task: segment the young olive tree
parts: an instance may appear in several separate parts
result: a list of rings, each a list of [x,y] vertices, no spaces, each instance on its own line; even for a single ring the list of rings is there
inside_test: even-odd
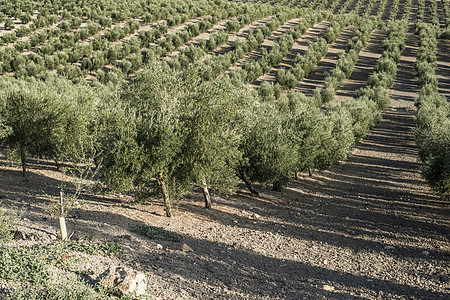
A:
[[[65,157],[69,157],[85,150],[90,138],[87,126],[90,118],[89,113],[95,98],[87,87],[77,86],[72,84],[61,78],[51,77],[44,81],[13,79],[4,77],[0,83],[1,89],[5,91],[0,95],[4,107],[0,113],[5,126],[10,129],[9,135],[2,139],[2,146],[12,153],[18,156],[21,160],[23,177],[26,177],[26,159],[27,155],[45,156],[54,158],[56,162]]]
[[[295,150],[289,138],[288,129],[284,115],[277,110],[273,103],[268,102],[258,103],[255,102],[252,107],[248,109],[247,114],[249,114],[248,121],[241,146],[241,150],[243,153],[243,159],[238,171],[240,178],[244,181],[251,192],[255,194],[258,194],[251,184],[252,181],[258,181],[264,185],[269,184],[273,184],[273,189],[279,191],[288,184],[291,172],[294,170],[295,160]]]
[[[234,171],[241,157],[239,148],[242,129],[238,126],[240,118],[238,101],[243,96],[227,81],[211,82],[200,82],[194,70],[180,73],[171,70],[168,66],[157,61],[153,61],[148,68],[138,74],[120,96],[121,105],[115,104],[114,113],[109,113],[112,124],[117,124],[113,138],[105,137],[105,130],[100,134],[102,147],[100,152],[103,160],[102,177],[106,183],[122,188],[130,188],[139,184],[150,186],[156,181],[157,191],[162,195],[167,216],[174,216],[173,201],[191,190],[195,186],[202,187],[205,195],[205,207],[210,208],[209,187],[218,192],[229,192],[234,189],[237,183],[236,176]]]
[[[237,184],[236,168],[242,157],[239,147],[242,137],[243,126],[239,126],[242,121],[241,111],[248,99],[249,94],[244,91],[238,90],[228,81],[222,80],[215,82],[200,82],[195,75],[187,74],[185,80],[189,85],[190,89],[183,102],[183,113],[185,125],[184,130],[185,135],[182,147],[183,158],[182,173],[189,177],[191,182],[197,186],[202,186],[206,208],[211,208],[211,201],[209,193],[209,187],[222,194],[229,194],[235,191]]]

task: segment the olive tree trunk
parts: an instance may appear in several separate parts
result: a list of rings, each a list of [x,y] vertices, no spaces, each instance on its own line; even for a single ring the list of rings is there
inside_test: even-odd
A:
[[[166,215],[168,217],[172,217],[173,215],[173,211],[171,201],[167,188],[164,178],[163,173],[161,172],[159,172],[159,178],[158,182],[161,188],[162,193],[165,207]]]
[[[20,156],[21,156],[22,175],[27,181],[28,179],[27,180],[26,164],[26,157],[25,152],[21,152]]]
[[[205,179],[203,179],[203,192],[205,203],[205,208],[207,209],[211,209],[211,199],[207,184]]]
[[[251,193],[257,196],[259,196],[259,194],[257,190],[254,187],[252,183],[247,177],[244,171],[239,171],[239,178],[244,182]]]

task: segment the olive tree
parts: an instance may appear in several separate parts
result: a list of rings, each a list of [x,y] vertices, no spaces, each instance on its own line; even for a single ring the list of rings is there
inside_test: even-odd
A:
[[[21,80],[3,77],[0,85],[4,92],[0,96],[4,106],[1,112],[1,119],[6,127],[10,129],[9,135],[3,138],[2,146],[12,153],[16,154],[21,159],[23,176],[26,177],[26,159],[27,155],[45,156],[54,158],[56,162],[67,156],[71,156],[80,151],[84,151],[89,141],[88,125],[90,112],[95,98],[89,88],[72,84],[61,78],[51,76],[44,81],[39,81],[31,79]]]
[[[239,107],[238,102],[244,96],[227,81],[211,82],[201,82],[194,71],[176,72],[158,61],[153,61],[147,68],[133,79],[120,96],[120,101],[125,107],[119,106],[112,115],[112,124],[118,124],[114,138],[104,138],[104,134],[100,134],[104,142],[101,151],[103,160],[102,177],[106,183],[113,184],[121,189],[134,187],[141,183],[150,187],[154,186],[163,198],[167,216],[173,216],[173,201],[191,190],[195,186],[202,187],[205,195],[205,207],[210,208],[209,187],[219,192],[229,192],[237,183],[234,170],[241,157],[239,148],[241,135]]]

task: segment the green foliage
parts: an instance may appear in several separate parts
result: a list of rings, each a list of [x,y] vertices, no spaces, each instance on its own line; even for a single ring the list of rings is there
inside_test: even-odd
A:
[[[57,284],[35,285],[31,287],[23,288],[17,288],[4,299],[13,300],[56,300],[60,299],[71,300],[87,299],[91,300],[110,299],[107,294],[100,295],[91,287],[78,280],[72,280],[63,283],[65,284]]]
[[[390,103],[389,93],[389,89],[393,86],[397,70],[396,66],[399,61],[402,52],[405,46],[404,37],[408,26],[406,22],[402,21],[394,21],[388,23],[389,32],[389,36],[383,43],[383,51],[382,56],[378,61],[375,67],[375,72],[369,77],[368,84],[363,88],[357,92],[357,97],[364,101],[374,101],[380,111],[387,109]]]
[[[295,161],[295,169],[291,170],[325,169],[334,164],[346,158],[354,142],[354,137],[351,124],[351,116],[346,110],[339,107],[329,110],[325,115],[321,110],[321,98],[307,97],[300,93],[293,93],[289,95],[289,110],[285,112],[284,118],[287,120],[288,136],[296,152],[292,157]]]
[[[0,113],[0,118],[10,130],[10,134],[2,139],[2,143],[8,150],[17,153],[24,163],[26,155],[49,156],[58,160],[70,156],[76,155],[87,150],[90,144],[90,137],[88,126],[91,119],[96,97],[92,89],[82,85],[74,85],[61,78],[49,76],[45,81],[26,80],[17,80],[3,77],[0,85],[4,91],[0,96],[2,102],[4,106]]]
[[[141,168],[141,149],[137,143],[136,139],[137,135],[135,114],[133,110],[126,107],[126,105],[113,93],[104,91],[105,97],[98,107],[96,115],[97,117],[93,125],[93,129],[95,140],[96,155],[95,159],[100,165],[100,178],[107,186],[113,190],[124,190],[129,189],[133,186],[134,178],[133,174],[138,173]]]
[[[2,242],[6,242],[11,241],[14,235],[14,231],[17,225],[17,222],[20,216],[20,213],[16,210],[11,208],[7,209],[2,207],[0,207],[0,243]]]
[[[436,63],[436,50],[437,46],[436,35],[436,28],[430,25],[418,22],[415,27],[419,35],[419,51],[416,66],[418,80],[421,85],[420,96],[416,103],[419,109],[417,116],[418,124],[415,132],[417,143],[419,147],[419,155],[423,163],[422,168],[422,172],[424,176],[433,188],[446,200],[450,200],[450,105],[444,96],[439,95],[438,91],[437,78],[435,73]]]
[[[85,240],[80,240],[76,241],[69,241],[59,244],[64,249],[86,253],[91,255],[112,256],[118,256],[124,253],[124,249],[115,242],[96,242]]]
[[[34,251],[29,248],[21,247],[16,248],[0,245],[0,251],[1,255],[0,264],[0,279],[7,279],[19,281],[26,281],[37,284],[46,282],[49,280],[50,276],[45,266],[45,262]]]
[[[103,116],[97,125],[100,159],[102,163],[101,177],[110,187],[118,189],[130,189],[142,183],[150,187],[152,178],[157,178],[160,192],[167,204],[191,190],[193,185],[202,185],[203,180],[217,192],[230,193],[235,187],[237,182],[234,170],[241,157],[239,149],[241,127],[236,126],[240,118],[238,101],[242,99],[242,94],[227,81],[205,82],[198,80],[195,71],[187,71],[181,74],[172,70],[166,65],[154,60],[150,67],[138,74],[122,94],[120,100],[110,100],[98,113]]]
[[[423,175],[434,189],[441,195],[443,199],[450,200],[450,138],[449,134],[450,130],[450,105],[443,96],[439,96],[436,92],[428,95],[421,95],[419,100],[420,105],[418,113],[418,125],[416,129],[416,139],[419,146],[419,155],[423,163],[422,168]]]
[[[263,81],[265,82],[262,82],[259,89],[258,90],[259,95],[263,101],[273,101],[275,98],[274,92],[274,88],[273,83],[269,83],[268,81]]]
[[[0,245],[0,251],[1,255],[0,264],[0,278],[18,281],[25,281],[39,285],[49,283],[50,275],[45,265],[52,265],[64,270],[75,271],[79,271],[79,262],[72,251],[82,252],[93,255],[113,256],[123,254],[123,249],[113,242],[102,243],[98,243],[86,241],[70,241],[65,243],[59,242],[55,242],[43,244],[37,244],[27,247],[23,246],[15,247]]]
[[[7,294],[6,299],[9,300],[58,300],[62,299],[67,300],[99,300],[122,299],[127,300],[136,299],[131,296],[124,295],[120,297],[114,296],[111,291],[97,285],[93,286],[89,284],[79,277],[64,278],[62,282],[56,283],[35,284],[31,286],[22,288],[17,288]]]
[[[370,129],[381,120],[381,114],[376,105],[374,101],[368,101],[368,99],[351,99],[344,104],[344,108],[350,113],[352,120],[352,128],[353,134],[355,138],[355,142],[358,142],[362,140]]]
[[[182,241],[182,237],[178,234],[171,232],[159,227],[150,226],[146,225],[138,225],[134,227],[133,226],[132,231],[138,233],[147,237],[151,239],[165,241],[177,242],[181,242]]]
[[[274,108],[272,103],[265,102],[263,103],[254,103],[248,112],[249,116],[249,121],[246,125],[246,129],[242,143],[240,147],[243,154],[243,162],[239,169],[250,179],[265,184],[273,184],[275,190],[279,190],[287,185],[290,178],[291,172],[294,168],[295,156],[295,151],[289,138],[282,113]]]
[[[13,20],[11,18],[7,18],[5,21],[4,26],[6,30],[9,30],[14,29],[15,26]]]

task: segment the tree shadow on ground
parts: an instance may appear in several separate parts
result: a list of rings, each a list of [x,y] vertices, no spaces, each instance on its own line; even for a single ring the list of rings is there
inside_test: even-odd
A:
[[[206,295],[201,295],[206,298],[225,297],[224,290],[240,291],[248,298],[266,298],[301,299],[305,297],[309,299],[348,299],[353,292],[354,298],[358,298],[358,290],[364,289],[366,294],[376,297],[383,297],[384,293],[430,299],[436,299],[444,296],[444,293],[435,292],[387,280],[383,280],[331,270],[324,267],[314,266],[290,260],[269,257],[244,249],[236,249],[226,244],[185,237],[185,241],[191,245],[194,251],[190,253],[171,252],[167,251],[162,258],[150,254],[142,256],[140,261],[141,265],[162,277],[168,272],[174,275],[167,278],[169,284],[176,286],[182,281],[199,282],[206,286]],[[328,291],[323,288],[325,284],[335,287],[335,291]],[[183,263],[178,264],[181,256]],[[191,294],[195,297],[200,295]]]
[[[420,257],[422,252],[431,249],[418,242],[432,238],[444,243],[449,236],[448,225],[449,207],[431,192],[420,177],[405,177],[405,173],[418,172],[419,165],[416,160],[399,160],[395,158],[377,157],[374,152],[396,152],[402,156],[417,157],[417,152],[410,134],[412,116],[410,112],[385,113],[385,118],[358,147],[359,154],[352,155],[347,162],[328,171],[319,173],[310,178],[305,176],[302,180],[292,182],[287,190],[282,194],[265,190],[261,197],[255,197],[246,192],[240,192],[231,199],[216,197],[217,206],[235,208],[239,214],[220,209],[216,211],[206,211],[198,205],[202,196],[192,196],[182,205],[183,209],[228,225],[236,221],[238,226],[253,230],[268,231],[286,236],[331,244],[340,248],[349,247],[357,251],[368,249],[383,251],[388,243],[398,244],[397,251],[391,254],[398,257]],[[448,251],[435,250],[433,259],[446,259]],[[252,218],[252,214],[257,214],[261,218]],[[400,246],[401,241],[410,246]],[[395,131],[399,134],[388,134]],[[377,145],[388,145],[381,148]]]

